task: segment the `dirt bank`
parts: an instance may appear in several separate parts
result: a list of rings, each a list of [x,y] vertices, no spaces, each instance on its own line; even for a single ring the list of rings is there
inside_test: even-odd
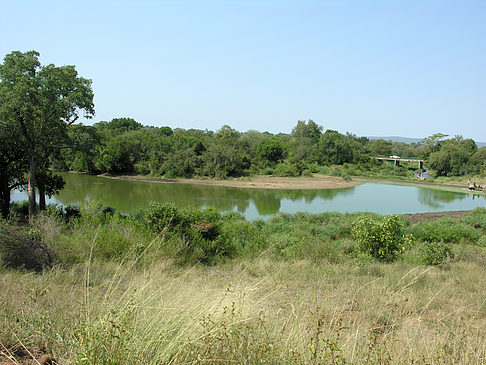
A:
[[[244,177],[225,180],[203,179],[169,179],[152,177],[128,175],[112,175],[104,174],[99,176],[110,178],[125,180],[130,180],[145,181],[161,183],[178,183],[199,184],[217,186],[252,188],[275,189],[324,189],[347,188],[363,184],[365,182],[357,181],[346,181],[339,177],[335,177],[319,175],[315,175],[310,177],[282,177],[266,176]]]
[[[474,191],[467,188],[466,184],[454,184],[438,183],[422,181],[406,180],[392,179],[388,179],[369,177],[353,176],[353,179],[364,182],[370,182],[387,183],[405,185],[411,184],[412,185],[416,185],[427,186],[437,188],[442,188],[458,190],[470,192],[476,194],[482,194],[485,192],[478,190]]]
[[[459,219],[470,214],[471,210],[466,210],[464,211],[453,211],[431,212],[424,213],[406,214],[402,214],[402,216],[409,220],[412,224],[416,224],[422,221],[430,221],[438,219],[444,217],[449,217],[455,219]]]

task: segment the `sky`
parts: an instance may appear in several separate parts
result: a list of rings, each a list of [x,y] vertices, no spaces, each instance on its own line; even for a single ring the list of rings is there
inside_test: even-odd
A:
[[[425,137],[439,132],[486,142],[486,1],[451,0],[367,1],[257,0],[239,1],[160,1],[82,0],[48,1],[0,0],[0,60],[14,50],[40,52],[42,64],[75,65],[79,75],[92,80],[96,115],[88,124],[119,117],[131,117],[145,125],[216,130],[226,124],[242,132],[249,130],[290,133],[299,120],[311,119],[324,128],[366,136]]]

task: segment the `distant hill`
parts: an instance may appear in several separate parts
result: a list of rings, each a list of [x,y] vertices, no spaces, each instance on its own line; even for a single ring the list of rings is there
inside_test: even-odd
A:
[[[408,144],[415,143],[422,141],[422,138],[414,138],[395,136],[382,137],[376,136],[367,136],[370,140],[379,139],[383,139],[388,141],[397,142],[403,142]],[[480,142],[476,141],[476,145],[480,148],[486,146],[486,142]]]

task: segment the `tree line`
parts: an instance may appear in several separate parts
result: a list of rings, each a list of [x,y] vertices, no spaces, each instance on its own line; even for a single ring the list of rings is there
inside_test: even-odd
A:
[[[240,132],[226,125],[216,131],[147,126],[131,118],[125,117],[99,122],[93,125],[74,124],[81,114],[88,119],[94,116],[93,94],[90,80],[78,76],[74,66],[57,67],[53,65],[41,66],[37,51],[24,52],[11,52],[0,66],[0,207],[3,217],[8,216],[11,189],[26,187],[29,197],[29,212],[33,215],[36,210],[35,191],[39,191],[39,208],[45,208],[45,195],[51,195],[63,187],[63,179],[51,173],[52,169],[77,171],[90,173],[133,174],[168,177],[207,177],[221,179],[259,174],[282,176],[296,176],[319,172],[330,172],[324,167],[339,165],[352,168],[348,170],[352,175],[386,167],[386,162],[378,162],[372,157],[397,155],[403,157],[424,159],[436,176],[483,174],[486,170],[486,147],[478,149],[475,141],[458,136],[451,138],[439,133],[426,138],[419,143],[392,142],[381,139],[370,139],[349,133],[344,134],[322,127],[312,120],[298,122],[291,132],[274,134],[252,130]],[[406,168],[392,170],[394,174],[406,174]]]
[[[206,130],[145,126],[131,118],[115,118],[108,122],[104,121],[88,126],[79,124],[71,126],[68,132],[73,148],[63,150],[51,161],[55,169],[79,171],[91,173],[133,174],[159,176],[170,178],[182,177],[189,178],[197,176],[221,179],[259,174],[282,176],[299,176],[308,172],[319,172],[321,167],[337,165],[356,165],[363,171],[388,164],[377,161],[373,157],[397,155],[403,158],[424,159],[435,176],[458,176],[468,174],[480,174],[486,172],[486,147],[479,149],[474,141],[457,136],[450,138],[442,134],[436,134],[416,143],[409,144],[356,136],[350,133],[344,134],[329,129],[325,130],[312,120],[299,121],[289,134],[284,133],[274,134],[252,130],[240,132],[226,125],[215,132]]]

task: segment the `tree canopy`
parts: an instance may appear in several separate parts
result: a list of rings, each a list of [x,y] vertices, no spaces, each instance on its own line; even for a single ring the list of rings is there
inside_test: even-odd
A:
[[[93,93],[90,80],[79,77],[74,66],[67,66],[57,67],[51,64],[42,67],[39,61],[39,53],[35,51],[23,52],[15,51],[6,55],[0,67],[0,120],[2,120],[2,134],[7,129],[18,131],[13,148],[21,149],[27,160],[27,181],[29,200],[29,216],[32,217],[36,211],[35,188],[46,188],[44,184],[39,185],[35,179],[49,168],[49,159],[55,149],[67,147],[67,126],[77,121],[81,114],[87,119],[94,115]],[[45,190],[39,193],[44,195]]]

